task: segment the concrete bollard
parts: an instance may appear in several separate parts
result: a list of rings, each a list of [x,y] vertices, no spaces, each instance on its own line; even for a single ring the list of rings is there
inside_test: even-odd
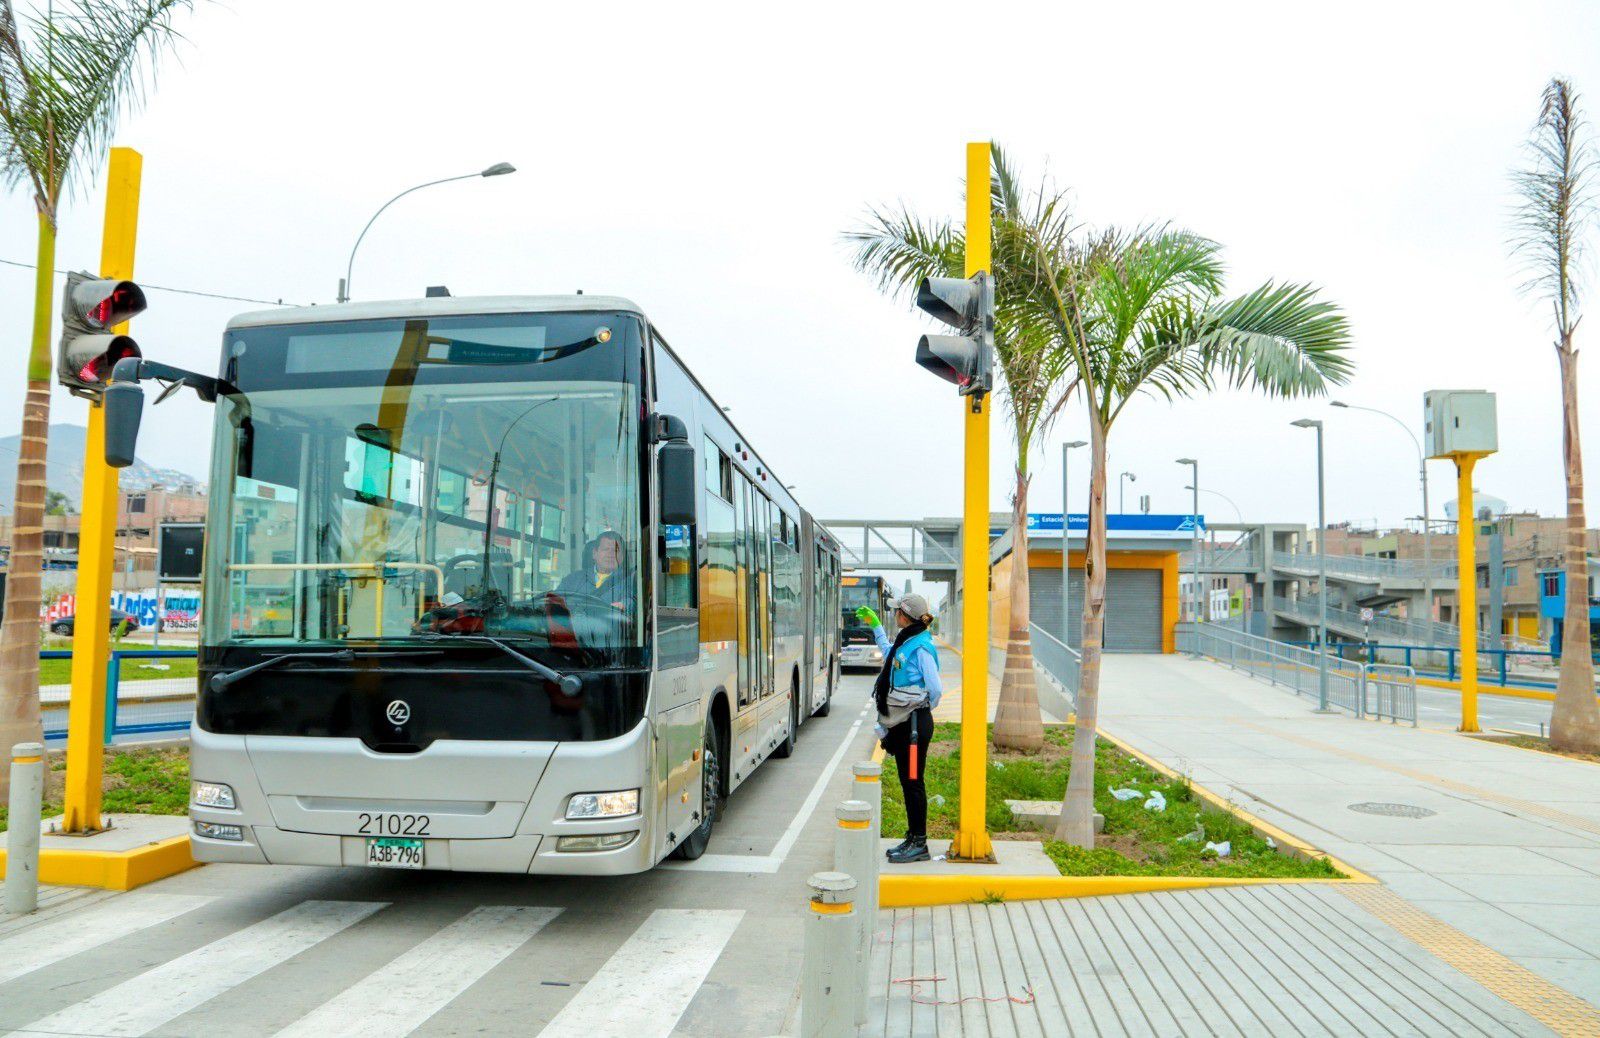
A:
[[[872,812],[870,805],[864,801],[852,800],[837,805],[838,831],[836,835],[834,869],[856,879],[857,893],[854,911],[855,929],[855,968],[852,999],[857,1026],[865,1023],[867,998],[866,973],[870,963],[872,930],[875,924],[878,886],[878,841],[871,822]]]
[[[45,768],[43,744],[30,742],[15,745],[12,750],[10,782],[6,877],[4,883],[4,904],[6,912],[13,914],[33,913],[37,906],[41,810]]]
[[[881,776],[882,768],[879,763],[867,761],[853,764],[854,780],[857,784],[852,799],[868,802],[872,809],[872,821],[875,840],[881,837]]]
[[[856,1033],[853,997],[859,987],[854,978],[856,937],[853,904],[856,881],[842,872],[819,872],[810,877],[810,908],[805,931],[800,1025],[802,1038],[846,1038]]]

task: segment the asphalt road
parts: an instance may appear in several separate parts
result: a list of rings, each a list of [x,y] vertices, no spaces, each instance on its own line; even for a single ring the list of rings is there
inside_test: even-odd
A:
[[[36,928],[0,942],[0,1029],[22,1034],[259,1036],[271,1034],[421,1036],[488,1034],[638,1038],[654,1035],[759,1036],[779,1034],[797,1010],[808,875],[832,865],[833,805],[850,795],[850,765],[871,751],[864,711],[871,678],[846,676],[830,717],[807,720],[792,759],[769,761],[731,798],[705,858],[629,877],[559,878],[299,867],[209,865],[62,916],[51,933]],[[43,961],[37,972],[15,972]]]

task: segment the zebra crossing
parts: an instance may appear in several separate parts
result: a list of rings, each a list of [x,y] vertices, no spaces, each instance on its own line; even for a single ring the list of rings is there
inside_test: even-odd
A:
[[[475,1000],[472,989],[496,970],[514,970],[517,952],[548,939],[559,943],[542,951],[561,960],[561,937],[541,936],[563,915],[583,916],[581,909],[520,905],[461,905],[459,913],[425,936],[415,924],[384,926],[384,915],[418,907],[381,901],[302,900],[127,976],[128,947],[184,947],[185,934],[209,936],[232,916],[225,898],[135,892],[0,939],[0,1031],[22,1038],[233,1033],[301,1038],[379,1034],[399,1038],[425,1027],[426,1035],[482,1032],[476,1013],[486,999],[521,1022],[518,1033],[554,1038],[669,1038],[747,914],[741,909],[655,909],[625,936],[587,981],[579,983],[518,982],[512,973]],[[285,1023],[280,1017],[287,1000],[270,995],[309,975],[319,979],[309,990],[331,995]],[[241,1022],[239,1008],[252,1000],[272,1003]],[[270,983],[273,970],[289,971],[275,988]],[[381,946],[379,958],[350,950]],[[50,1004],[58,991],[69,1004]]]

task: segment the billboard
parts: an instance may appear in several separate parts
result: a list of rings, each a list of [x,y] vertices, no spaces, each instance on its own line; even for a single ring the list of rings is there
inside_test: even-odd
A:
[[[1205,531],[1204,515],[1195,516],[1188,514],[1120,514],[1107,514],[1107,537],[1129,537],[1151,539],[1191,539],[1197,525],[1201,534]],[[1062,529],[1062,513],[1029,513],[1027,520],[1028,533],[1060,533]],[[1067,516],[1069,535],[1085,535],[1088,525],[1088,515],[1083,513],[1074,513]]]

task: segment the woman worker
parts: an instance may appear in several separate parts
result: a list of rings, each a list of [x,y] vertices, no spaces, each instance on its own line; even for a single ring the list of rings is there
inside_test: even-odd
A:
[[[885,661],[873,688],[878,718],[876,732],[887,754],[894,756],[907,816],[907,839],[886,853],[890,863],[909,863],[930,860],[926,839],[927,805],[924,770],[933,727],[932,710],[942,696],[937,650],[927,627],[932,619],[925,597],[910,593],[896,603],[894,619],[899,628],[892,645],[879,618],[870,608],[860,607],[855,614],[870,627]]]

